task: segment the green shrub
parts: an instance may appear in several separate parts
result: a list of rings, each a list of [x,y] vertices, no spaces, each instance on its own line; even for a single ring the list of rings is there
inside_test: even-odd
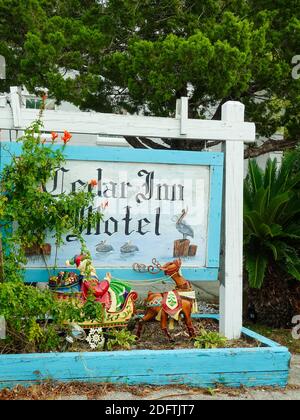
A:
[[[60,351],[64,342],[64,335],[70,327],[65,322],[70,322],[91,321],[95,320],[100,321],[103,319],[103,308],[101,304],[95,301],[92,295],[82,307],[78,301],[57,300],[53,294],[47,290],[42,291],[34,287],[25,285],[21,282],[5,282],[0,285],[0,316],[4,317],[6,321],[7,331],[7,336],[5,340],[1,340],[0,344],[4,351],[10,353]]]
[[[3,169],[0,179],[0,203],[1,233],[4,237],[3,250],[2,254],[0,245],[0,281],[14,280],[20,277],[20,271],[26,262],[25,250],[32,247],[41,250],[50,234],[54,238],[57,249],[63,244],[65,234],[72,234],[82,242],[81,232],[88,226],[94,226],[101,217],[100,213],[96,211],[91,212],[83,211],[93,205],[95,195],[93,191],[93,186],[89,181],[78,191],[54,195],[47,190],[47,185],[54,177],[57,171],[65,162],[65,149],[67,144],[72,136],[67,132],[62,136],[52,132],[52,143],[44,143],[42,132],[43,125],[42,120],[44,102],[38,119],[32,123],[30,127],[26,129],[23,137],[18,140],[21,144],[21,152],[19,157],[12,155],[9,149],[2,148],[2,153],[10,157],[10,162]]]
[[[263,284],[268,267],[272,265],[277,267],[296,279],[300,281],[300,199],[299,195],[300,175],[295,169],[297,162],[297,155],[293,153],[287,155],[283,160],[281,168],[277,170],[277,160],[268,160],[265,172],[260,169],[255,161],[249,161],[249,173],[245,181],[244,192],[244,249],[245,263],[248,274],[249,284],[251,288],[261,288]]]
[[[86,301],[81,310],[81,314],[80,315],[81,319],[88,321],[93,320],[100,322],[104,319],[105,310],[104,309],[103,305],[95,300],[95,297],[91,292],[87,297]]]
[[[195,337],[194,346],[195,347],[201,349],[208,349],[221,348],[225,346],[227,341],[225,337],[222,336],[217,332],[206,331],[205,329],[201,329],[199,334]]]
[[[129,350],[136,340],[136,336],[126,329],[122,329],[120,330],[114,329],[116,330],[111,330],[109,333],[109,337],[107,341],[107,348],[108,350],[121,349],[125,349]]]

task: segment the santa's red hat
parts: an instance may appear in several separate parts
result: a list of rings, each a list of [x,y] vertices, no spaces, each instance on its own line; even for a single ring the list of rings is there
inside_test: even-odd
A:
[[[78,268],[83,260],[86,259],[86,256],[81,254],[82,255],[75,255],[71,260],[67,260],[66,263],[67,266],[72,266],[76,265],[77,269]]]

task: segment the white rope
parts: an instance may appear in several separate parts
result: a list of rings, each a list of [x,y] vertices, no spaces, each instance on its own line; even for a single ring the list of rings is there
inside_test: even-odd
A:
[[[156,284],[155,283],[166,281],[164,282],[166,282],[171,279],[172,280],[173,280],[173,276],[177,274],[179,272],[177,272],[169,276],[166,277],[166,276],[158,278],[147,280],[149,279],[141,280],[137,280],[131,279],[127,280],[118,278],[114,276],[113,277],[114,280],[120,281],[126,283],[132,283],[135,285]]]

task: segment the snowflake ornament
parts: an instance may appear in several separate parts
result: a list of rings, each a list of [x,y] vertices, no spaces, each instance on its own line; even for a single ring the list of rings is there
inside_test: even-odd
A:
[[[103,334],[102,328],[92,328],[89,333],[86,339],[86,340],[89,344],[91,349],[93,350],[98,349],[102,349],[105,343],[105,338]]]

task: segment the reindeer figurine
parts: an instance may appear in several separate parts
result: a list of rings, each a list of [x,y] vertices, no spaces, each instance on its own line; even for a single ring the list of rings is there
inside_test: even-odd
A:
[[[154,319],[160,321],[162,330],[171,342],[172,338],[167,327],[169,317],[178,321],[181,314],[183,315],[190,337],[195,337],[195,330],[192,323],[191,314],[197,312],[197,306],[195,293],[192,288],[191,283],[184,278],[181,273],[181,260],[179,259],[161,266],[161,269],[165,274],[173,279],[176,284],[176,288],[172,291],[161,293],[154,293],[150,291],[149,292],[145,302],[147,309],[143,318],[139,320],[137,332],[137,337],[140,339],[144,323]]]

